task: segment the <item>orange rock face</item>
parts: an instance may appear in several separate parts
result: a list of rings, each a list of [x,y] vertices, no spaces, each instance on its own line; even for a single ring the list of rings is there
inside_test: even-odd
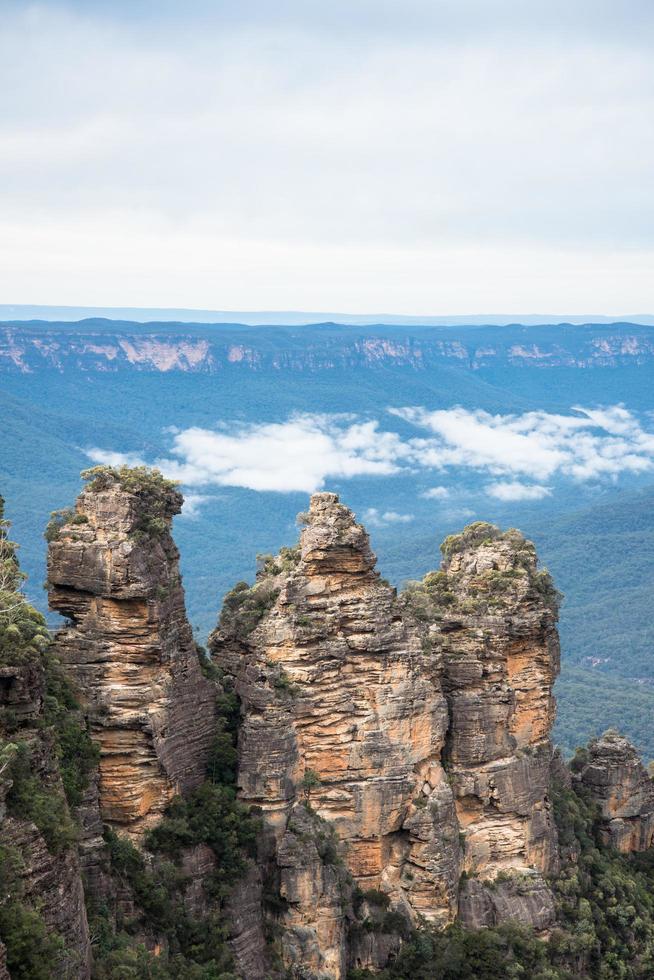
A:
[[[215,690],[202,674],[184,607],[184,596],[178,568],[178,554],[170,534],[171,518],[181,508],[181,496],[174,490],[161,488],[161,499],[154,510],[159,522],[152,523],[153,501],[113,480],[108,485],[87,487],[79,497],[72,521],[64,525],[50,544],[48,566],[50,607],[69,619],[71,623],[56,634],[55,653],[74,675],[88,715],[91,735],[101,746],[99,789],[100,809],[105,822],[137,838],[157,819],[175,792],[186,792],[202,781],[214,728]]]
[[[575,777],[590,793],[600,808],[604,841],[623,853],[643,851],[654,845],[654,784],[633,746],[628,739],[612,731],[608,731],[590,743],[580,770]]]
[[[393,589],[380,580],[365,532],[334,494],[315,494],[299,548],[272,560],[254,589],[228,596],[220,627],[210,642],[216,662],[234,678],[244,711],[239,740],[239,782],[242,799],[260,806],[280,849],[294,809],[308,795],[311,807],[337,831],[346,865],[362,889],[380,889],[412,919],[420,915],[442,926],[455,916],[459,860],[459,844],[452,792],[440,762],[447,724],[447,708],[440,684],[441,661],[424,643],[424,628],[399,602]],[[328,944],[315,968],[330,969],[339,956]],[[289,920],[303,919],[304,893],[298,890]],[[258,620],[249,613],[250,607],[261,610]]]
[[[557,597],[547,573],[538,571],[535,550],[517,531],[501,532],[489,525],[478,524],[445,541],[442,571],[423,580],[422,595],[432,599],[430,638],[443,651],[444,687],[451,715],[444,757],[455,795],[455,804],[463,840],[463,866],[471,882],[461,889],[459,916],[469,925],[493,924],[508,916],[545,929],[554,922],[554,904],[541,875],[554,872],[558,865],[557,835],[548,797],[552,751],[550,736],[556,710],[552,690],[559,668]],[[499,908],[497,888],[482,890],[477,880],[495,879],[499,875],[523,881],[531,901],[521,902],[518,888]],[[537,892],[541,908],[535,919],[531,899]]]
[[[215,660],[234,680],[244,709],[239,738],[239,785],[242,798],[263,808],[282,892],[288,899],[286,961],[342,977],[341,919],[332,913],[339,901],[307,850],[305,864],[293,836],[293,887],[288,884],[289,833],[303,800],[337,833],[341,855],[356,884],[385,894],[391,907],[414,921],[423,918],[442,927],[458,914],[474,925],[515,917],[545,930],[553,919],[553,901],[541,873],[554,870],[557,859],[556,834],[547,796],[551,755],[549,736],[554,716],[552,686],[558,670],[555,596],[547,575],[537,571],[534,549],[519,533],[469,529],[458,539],[449,540],[445,566],[399,596],[379,578],[365,531],[333,493],[314,494],[299,546],[266,561],[252,590],[243,584],[228,596],[211,648]],[[481,881],[502,873],[512,878],[510,890],[481,888]],[[473,882],[470,900],[459,900],[459,880],[462,869]],[[315,908],[324,908],[319,942]]]

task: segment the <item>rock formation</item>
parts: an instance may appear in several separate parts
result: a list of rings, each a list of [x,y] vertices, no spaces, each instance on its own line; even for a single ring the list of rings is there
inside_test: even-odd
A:
[[[8,919],[16,932],[23,916],[35,909],[48,934],[57,937],[61,947],[53,958],[52,969],[73,980],[89,980],[91,964],[91,949],[79,857],[74,844],[74,829],[63,788],[57,751],[45,708],[47,689],[42,654],[48,643],[45,623],[41,615],[17,595],[12,597],[13,586],[6,576],[7,563],[14,563],[13,545],[6,537],[7,524],[3,519],[3,501],[0,496],[0,572],[5,572],[0,589],[0,880],[2,884],[0,905],[10,904]],[[0,939],[0,979],[9,978],[5,942],[9,938],[4,934]],[[18,567],[15,563],[15,582],[20,582]],[[37,925],[31,920],[29,928],[35,932]],[[38,936],[30,939],[36,945]]]
[[[170,521],[182,504],[179,492],[155,472],[102,469],[92,471],[74,509],[57,515],[48,533],[50,605],[70,620],[48,648],[74,679],[83,710],[69,709],[89,745],[85,722],[100,751],[72,805],[77,823],[48,839],[48,828],[22,816],[11,779],[22,778],[30,793],[54,802],[70,822],[52,719],[44,719],[55,661],[39,659],[49,642],[36,612],[29,657],[12,652],[12,627],[0,631],[0,753],[0,815],[3,849],[20,856],[20,897],[63,941],[66,976],[87,980],[93,963],[83,894],[106,912],[103,927],[142,943],[173,970],[196,961],[179,947],[181,934],[219,958],[225,970],[247,980],[274,980],[289,975],[315,980],[343,980],[350,968],[382,970],[415,925],[489,927],[514,919],[546,937],[555,924],[555,904],[546,877],[558,874],[560,857],[548,788],[553,777],[571,796],[575,785],[599,805],[603,841],[623,852],[646,850],[654,840],[654,786],[629,741],[609,731],[575,759],[572,776],[549,742],[555,707],[551,691],[559,668],[556,591],[547,572],[538,570],[534,547],[519,533],[477,523],[445,541],[441,568],[398,593],[379,577],[365,530],[333,493],[314,494],[298,546],[261,558],[256,584],[239,583],[228,595],[210,645],[215,668],[201,667],[186,615]],[[240,862],[224,843],[247,823],[251,845]],[[261,808],[261,829],[234,798],[234,738],[238,727],[237,783],[241,802]],[[574,877],[580,852],[565,822],[563,860]],[[143,881],[156,890],[160,875],[165,884],[148,919]],[[228,773],[204,784],[211,748],[212,764]],[[0,940],[0,979],[8,977],[5,948]],[[162,825],[150,835],[175,794],[181,794]],[[21,777],[13,754],[19,750],[28,761]],[[184,930],[175,933],[175,915],[184,918]],[[104,824],[120,833],[103,836]]]
[[[470,925],[489,925],[513,917],[544,931],[553,923],[554,903],[542,876],[557,869],[556,833],[547,796],[552,749],[549,739],[554,713],[552,687],[559,665],[555,596],[547,574],[537,572],[534,547],[515,531],[503,535],[486,524],[448,541],[444,567],[399,596],[379,578],[365,531],[334,494],[314,494],[299,547],[265,560],[252,590],[242,583],[229,596],[210,648],[217,663],[234,678],[244,711],[239,740],[239,785],[243,800],[263,807],[283,895],[289,905],[285,923],[297,933],[301,925],[323,955],[310,963],[336,976],[343,916],[332,912],[340,897],[317,870],[316,859],[289,833],[305,796],[316,814],[335,829],[348,870],[361,890],[382,891],[394,911],[443,926],[456,916],[460,872],[465,871],[458,914]],[[334,922],[326,937],[307,916],[322,905],[321,923]],[[300,951],[289,950],[288,961],[307,960],[307,946]],[[286,881],[291,866],[295,883]]]
[[[107,470],[90,473],[90,482],[78,498],[74,512],[63,514],[52,531],[48,559],[49,606],[69,619],[71,624],[58,632],[54,651],[71,673],[83,697],[92,736],[100,745],[99,802],[104,822],[138,839],[159,817],[174,794],[187,792],[204,779],[208,751],[215,727],[215,687],[203,677],[192,633],[186,618],[177,551],[170,533],[172,516],[181,510],[182,495],[159,476],[136,471],[121,478]]]
[[[606,843],[625,853],[647,850],[654,842],[654,784],[629,740],[616,732],[609,730],[589,744],[588,749],[581,753],[580,769],[576,777],[600,808],[602,819],[602,835]]]
[[[541,875],[556,872],[558,856],[556,831],[548,797],[552,751],[550,739],[555,709],[552,688],[559,669],[556,593],[547,572],[538,572],[535,548],[517,531],[500,532],[491,525],[480,523],[445,541],[443,568],[406,592],[409,603],[421,610],[430,623],[429,640],[442,651],[444,667],[443,683],[450,715],[444,758],[455,797],[456,813],[463,840],[463,868],[467,878],[461,890],[460,913],[463,923],[475,927],[513,918],[544,930],[554,922],[554,905]],[[481,882],[499,877],[513,880],[485,889]]]
[[[362,890],[381,890],[391,898],[393,906],[414,920],[419,916],[442,926],[455,916],[459,861],[459,842],[452,793],[440,760],[447,726],[447,706],[440,687],[441,664],[437,654],[424,643],[423,626],[399,603],[394,590],[380,579],[365,531],[333,493],[314,494],[299,548],[283,550],[278,559],[268,559],[253,590],[241,585],[227,598],[221,624],[210,643],[214,660],[233,677],[244,709],[239,741],[239,783],[242,800],[261,806],[276,847],[276,861],[289,911],[286,921],[312,930],[311,944],[321,951],[311,965],[339,977],[343,971],[334,967],[342,955],[343,903],[333,874],[318,873],[319,857],[312,846],[298,847],[294,826],[305,821],[303,800],[336,831],[348,869]],[[314,909],[324,909],[319,918],[326,936],[306,916]],[[307,957],[307,942],[297,956]]]

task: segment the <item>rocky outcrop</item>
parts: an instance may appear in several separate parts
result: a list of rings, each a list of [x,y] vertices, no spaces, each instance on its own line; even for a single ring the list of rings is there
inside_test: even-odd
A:
[[[396,908],[415,921],[420,916],[442,926],[455,916],[459,863],[459,841],[452,792],[441,764],[448,710],[440,686],[441,663],[437,654],[424,643],[424,629],[375,570],[367,534],[333,493],[314,494],[299,547],[266,562],[253,589],[243,584],[227,597],[221,623],[210,644],[214,660],[233,678],[244,709],[239,738],[239,784],[242,800],[261,806],[270,835],[270,849],[289,909],[284,920],[297,935],[300,921],[309,931],[331,977],[343,975],[343,901],[330,873],[317,871],[315,847],[294,831],[305,802],[336,831],[343,860],[359,888],[382,890]],[[318,926],[315,909],[322,908]]]
[[[29,907],[37,908],[49,933],[59,936],[63,943],[63,952],[58,962],[53,964],[53,969],[62,970],[58,975],[85,980],[91,975],[91,949],[79,860],[75,848],[70,847],[60,853],[52,853],[42,835],[32,822],[8,817],[1,823],[2,845],[20,856],[19,872],[16,885],[22,901]]]
[[[552,690],[559,666],[557,595],[547,572],[538,570],[535,549],[520,533],[478,523],[445,540],[442,567],[398,594],[378,576],[366,531],[333,493],[314,494],[298,546],[262,558],[254,587],[240,582],[227,597],[210,646],[216,669],[201,666],[188,622],[170,525],[182,502],[178,491],[155,472],[102,469],[92,471],[73,511],[58,514],[50,529],[49,578],[51,607],[68,617],[43,664],[39,658],[49,642],[35,619],[32,657],[8,655],[0,666],[0,722],[20,746],[5,744],[0,777],[2,846],[18,856],[16,893],[62,941],[61,973],[86,980],[92,967],[82,879],[93,911],[107,910],[106,928],[130,921],[133,937],[171,966],[186,926],[219,937],[226,967],[247,980],[291,975],[313,980],[343,980],[349,969],[382,970],[416,925],[492,928],[511,919],[546,937],[555,924],[555,906],[547,877],[557,875],[561,859],[572,869],[581,852],[568,841],[560,855],[549,795],[550,780],[598,803],[603,841],[623,852],[646,850],[654,841],[654,785],[629,742],[612,731],[597,739],[567,768],[549,742],[555,707]],[[55,727],[63,718],[87,739],[84,721],[100,748],[100,766],[72,791]],[[252,818],[234,800],[234,742],[238,727],[238,796],[262,811],[241,861],[221,850],[225,835]],[[139,874],[154,885],[161,870],[170,911],[185,924],[180,934],[145,913]],[[72,699],[49,708],[60,674],[53,653],[74,678],[83,709]],[[29,793],[58,807],[59,823],[11,789],[19,776]],[[177,793],[182,795],[158,833],[141,840]],[[137,850],[110,833],[103,838],[103,822],[132,838]],[[211,745],[213,782],[192,793],[205,778]],[[64,782],[78,824],[74,827],[64,795]],[[0,978],[7,974],[0,943]],[[33,823],[19,807],[32,806]]]
[[[298,547],[263,560],[254,588],[241,583],[226,599],[220,625],[210,642],[214,660],[233,678],[244,710],[239,737],[239,784],[242,800],[261,806],[268,830],[268,854],[285,903],[283,957],[286,964],[308,963],[316,975],[343,976],[347,964],[378,966],[380,943],[352,958],[352,939],[345,940],[349,905],[333,875],[326,874],[308,829],[296,832],[305,805],[336,832],[334,847],[359,889],[382,895],[393,913],[443,926],[457,915],[469,926],[491,925],[512,918],[546,932],[554,921],[554,902],[543,876],[557,870],[557,837],[548,796],[554,702],[551,689],[558,671],[557,597],[547,573],[538,571],[534,547],[517,532],[502,533],[489,525],[475,525],[445,543],[443,569],[410,586],[400,597],[378,577],[366,532],[334,494],[314,494]],[[358,932],[350,921],[349,936]]]
[[[202,674],[190,626],[186,618],[177,551],[170,534],[172,516],[180,511],[182,499],[178,491],[155,473],[128,470],[121,478],[116,471],[99,470],[90,474],[91,481],[78,498],[74,512],[64,513],[51,529],[48,562],[49,606],[71,622],[56,635],[55,652],[72,675],[82,696],[92,736],[100,744],[99,801],[103,821],[137,839],[158,818],[174,794],[187,792],[204,779],[207,756],[215,725],[215,688]]]
[[[630,741],[616,732],[609,730],[589,744],[588,748],[575,763],[579,770],[574,777],[589,793],[600,809],[602,823],[601,832],[604,841],[623,853],[644,851],[654,844],[654,784]]]
[[[29,791],[34,783],[38,787],[43,806],[56,805],[64,820],[70,820],[59,771],[56,747],[42,714],[45,689],[43,668],[35,662],[0,667],[0,744],[6,754],[0,769],[0,861],[5,891],[1,901],[16,900],[24,909],[36,909],[49,934],[60,936],[62,952],[53,966],[61,976],[85,980],[90,976],[91,950],[79,856],[73,840],[50,842],[30,818],[22,814],[25,804],[22,798],[16,803],[11,794],[16,778],[8,760],[24,751],[22,783]],[[8,976],[5,947],[0,943],[0,978]],[[10,721],[11,733],[4,732],[4,724]]]
[[[463,866],[467,880],[461,891],[459,910],[464,925],[476,926],[513,918],[543,930],[554,922],[553,899],[541,876],[556,872],[558,859],[557,836],[548,796],[552,750],[550,736],[555,710],[552,688],[560,666],[557,628],[557,596],[547,573],[538,571],[534,546],[517,531],[500,532],[491,525],[478,523],[443,544],[443,568],[407,590],[406,601],[429,622],[429,642],[443,653],[443,684],[449,707],[449,722],[444,757],[455,800],[456,813],[463,843]],[[513,876],[517,881],[501,887],[486,888],[479,883]]]

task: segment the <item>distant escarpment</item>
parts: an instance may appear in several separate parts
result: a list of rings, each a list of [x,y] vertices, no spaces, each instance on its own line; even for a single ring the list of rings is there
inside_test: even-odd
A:
[[[196,643],[188,623],[171,524],[182,503],[178,489],[153,470],[100,467],[85,474],[87,482],[73,509],[55,513],[48,528],[50,605],[67,620],[53,636],[20,594],[20,575],[5,521],[0,527],[0,977],[190,980],[362,980],[379,974],[385,980],[422,976],[645,977],[654,974],[654,784],[628,741],[611,731],[578,752],[568,767],[550,743],[555,707],[552,690],[559,668],[558,595],[547,572],[539,569],[534,548],[519,532],[477,522],[443,542],[441,567],[398,592],[378,575],[366,530],[332,492],[312,496],[298,544],[261,557],[255,583],[240,582],[226,597],[207,654]]]
[[[294,327],[282,326],[244,327],[237,324],[145,324],[87,319],[76,324],[15,322],[0,324],[0,372],[34,373],[44,370],[113,373],[128,371],[175,372],[210,374],[230,372],[329,372],[357,369],[398,368],[425,371],[441,365],[475,370],[498,366],[525,368],[601,368],[646,364],[654,358],[651,328],[627,323],[608,324],[525,326],[518,324],[503,327],[465,326],[345,326],[331,323]]]

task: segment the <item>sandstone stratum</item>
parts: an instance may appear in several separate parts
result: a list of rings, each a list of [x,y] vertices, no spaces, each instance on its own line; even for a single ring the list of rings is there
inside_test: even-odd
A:
[[[20,923],[28,920],[44,950],[53,934],[51,976],[111,979],[122,976],[210,978],[344,980],[350,971],[380,971],[397,957],[416,930],[493,929],[511,922],[546,941],[561,929],[561,881],[570,879],[580,855],[560,817],[579,799],[603,846],[626,856],[647,851],[654,837],[654,791],[651,779],[628,740],[609,731],[566,765],[551,744],[560,656],[557,628],[559,594],[521,533],[478,522],[445,540],[436,569],[398,591],[380,577],[366,530],[334,493],[316,493],[302,516],[299,543],[259,558],[256,581],[238,583],[226,597],[207,651],[198,646],[187,619],[171,520],[181,507],[181,493],[155,471],[103,468],[91,470],[73,509],[57,512],[47,529],[49,606],[66,620],[50,641],[38,613],[28,649],[22,632],[0,620],[0,726],[0,828],[13,919],[0,916],[0,978],[10,977]],[[45,815],[54,805],[71,833],[56,835]],[[0,559],[16,562],[4,531]],[[145,973],[147,962],[169,972]]]

